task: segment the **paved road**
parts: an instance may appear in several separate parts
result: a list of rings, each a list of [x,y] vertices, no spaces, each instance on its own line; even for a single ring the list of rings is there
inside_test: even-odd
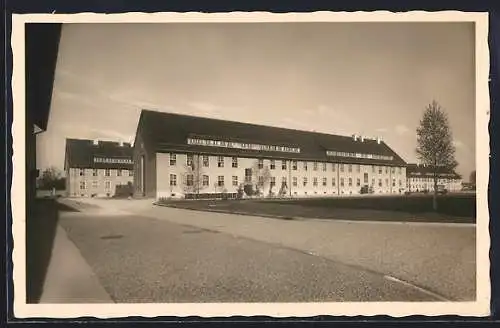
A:
[[[66,231],[68,236],[76,245],[99,279],[104,288],[116,302],[270,302],[357,301],[431,301],[436,299],[427,294],[406,285],[386,279],[383,275],[339,263],[323,257],[310,255],[281,245],[252,240],[230,234],[138,215],[127,215],[120,213],[89,211],[85,213],[66,213],[60,217],[60,224]]]
[[[119,200],[85,199],[81,206],[89,213],[88,203],[95,215],[122,215],[131,213],[177,224],[183,224],[262,242],[274,244],[280,247],[291,248],[337,262],[367,269],[400,279],[438,294],[449,300],[458,301],[474,301],[476,293],[476,230],[474,225],[440,224],[418,223],[412,224],[360,222],[329,220],[311,220],[291,221],[265,218],[202,212],[154,206],[151,200]]]

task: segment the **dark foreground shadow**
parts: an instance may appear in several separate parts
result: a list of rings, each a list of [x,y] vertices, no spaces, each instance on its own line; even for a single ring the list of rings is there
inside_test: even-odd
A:
[[[39,303],[43,291],[43,287],[54,243],[60,212],[79,212],[68,206],[59,203],[54,199],[44,198],[42,199],[36,199],[27,213],[26,224],[26,281],[27,303]]]

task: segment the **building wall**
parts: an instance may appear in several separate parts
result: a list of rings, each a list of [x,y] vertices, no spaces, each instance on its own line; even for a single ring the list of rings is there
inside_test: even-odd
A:
[[[317,162],[317,168],[314,167],[314,162],[309,161],[306,168],[303,161],[297,161],[297,170],[293,169],[292,161],[286,160],[286,170],[282,169],[282,160],[278,159],[274,160],[275,168],[271,169],[271,159],[263,159],[263,168],[269,168],[268,172],[275,180],[273,191],[276,195],[280,191],[282,182],[286,180],[287,188],[286,196],[301,197],[352,195],[360,194],[363,185],[373,186],[374,194],[392,194],[403,193],[406,189],[406,167],[395,168],[366,165],[327,163],[324,171],[323,162]],[[202,165],[203,161],[201,155],[199,175],[195,169],[194,180],[198,176],[208,175],[209,181],[208,186],[201,188],[200,193],[219,193],[224,191],[230,193],[236,193],[240,184],[245,183],[245,169],[256,168],[259,160],[258,158],[237,158],[237,168],[232,167],[232,157],[224,157],[224,167],[218,167],[218,155],[210,155],[208,168]],[[156,166],[156,197],[183,197],[184,193],[194,191],[185,184],[186,175],[193,172],[187,165],[187,155],[182,153],[175,153],[176,161],[174,166],[170,164],[171,153],[157,153],[155,162]],[[271,180],[265,182],[263,190],[264,196],[268,194]],[[216,186],[219,176],[224,176],[224,187]],[[175,176],[176,184],[171,186],[170,179],[171,175]],[[233,185],[233,176],[237,182]],[[294,177],[297,181],[297,185],[294,185]],[[323,185],[323,179],[326,179],[326,185]],[[198,161],[196,154],[193,160]],[[365,183],[365,172],[368,176]],[[304,186],[304,179],[308,180]],[[394,186],[390,180],[394,179]]]
[[[94,173],[94,168],[88,168],[82,169],[78,168],[69,168],[67,177],[66,177],[68,197],[112,197],[115,193],[115,187],[118,185],[126,185],[130,182],[133,182],[133,171],[125,170],[121,170],[121,176],[118,175],[118,170],[114,169],[109,169],[109,176],[106,175],[106,169],[95,169],[96,176]]]
[[[140,132],[135,139],[134,146],[133,160],[134,162],[134,192],[136,197],[154,197],[156,193],[156,156],[147,149],[144,144]],[[144,158],[144,162],[140,161],[142,156]],[[144,168],[140,167],[144,164]],[[142,173],[142,169],[144,170],[144,174]]]

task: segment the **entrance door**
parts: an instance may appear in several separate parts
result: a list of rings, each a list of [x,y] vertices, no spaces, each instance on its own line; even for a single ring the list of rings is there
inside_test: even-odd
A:
[[[143,155],[141,155],[140,162],[140,170],[141,188],[142,196],[146,196],[146,171],[144,167],[145,161],[145,156]]]

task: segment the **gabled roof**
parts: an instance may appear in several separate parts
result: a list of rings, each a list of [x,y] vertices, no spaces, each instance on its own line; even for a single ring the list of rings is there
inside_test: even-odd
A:
[[[132,161],[133,157],[133,149],[129,143],[120,144],[119,142],[104,141],[100,141],[95,145],[93,140],[79,139],[66,139],[65,160],[65,170],[67,167],[74,168],[99,168],[122,169],[132,169],[133,165]]]
[[[228,155],[271,157],[287,159],[344,162],[349,163],[391,165],[405,166],[406,162],[384,142],[371,139],[356,140],[352,137],[334,135],[238,122],[154,111],[142,110],[138,125],[137,133],[141,135],[145,147],[157,152],[182,151],[212,154],[217,153]],[[196,138],[264,145],[282,146],[300,148],[300,152],[284,152],[268,150],[237,149],[228,147],[218,147],[187,143],[187,138]],[[327,151],[369,154],[392,157],[392,160],[387,160],[367,158],[352,158],[337,156],[327,156]]]
[[[430,166],[419,164],[408,164],[406,171],[408,177],[432,177],[432,170]],[[462,177],[452,170],[442,167],[438,167],[438,177],[444,177],[456,179],[460,179]]]

